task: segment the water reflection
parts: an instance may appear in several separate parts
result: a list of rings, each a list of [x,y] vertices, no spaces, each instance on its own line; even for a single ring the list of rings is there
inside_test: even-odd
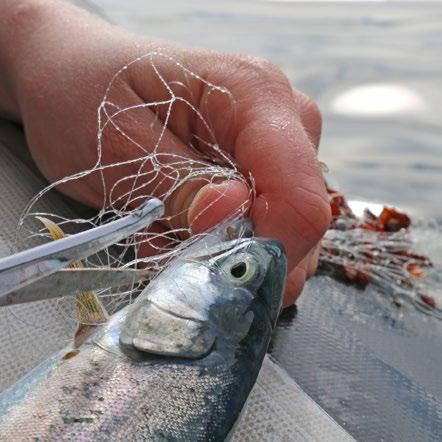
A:
[[[227,0],[212,2],[171,0],[160,3],[149,0],[133,0],[129,3],[112,0],[94,0],[95,4],[103,8],[110,20],[136,32],[220,51],[242,53],[269,58],[282,68],[294,86],[312,96],[319,104],[323,113],[324,128],[321,144],[321,158],[330,168],[329,180],[349,197],[387,203],[400,207],[414,215],[442,219],[442,207],[439,203],[442,184],[442,87],[442,59],[439,54],[442,43],[442,3],[353,3],[314,3],[238,1]],[[337,100],[346,113],[337,113],[331,105]],[[346,105],[349,95],[352,106]]]
[[[403,85],[395,84],[378,83],[361,85],[351,88],[339,94],[332,102],[331,107],[334,112],[341,115],[347,115],[353,117],[373,117],[410,114],[412,115],[426,111],[427,107],[425,100],[419,93]]]

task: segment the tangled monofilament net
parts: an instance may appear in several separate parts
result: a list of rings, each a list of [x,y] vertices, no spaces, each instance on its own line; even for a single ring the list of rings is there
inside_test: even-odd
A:
[[[208,115],[209,101],[221,94],[230,105],[230,112],[234,117],[235,101],[228,90],[205,80],[166,53],[155,51],[139,57],[120,69],[111,80],[98,110],[97,159],[91,168],[60,179],[38,193],[28,205],[19,223],[19,237],[28,240],[38,237],[46,241],[51,240],[47,230],[36,220],[36,216],[48,218],[61,227],[67,235],[111,221],[129,213],[145,200],[155,196],[167,205],[171,198],[185,184],[196,181],[199,186],[224,180],[238,180],[246,183],[250,190],[250,202],[254,197],[253,180],[240,173],[234,160],[218,146],[210,121],[214,116]],[[177,227],[176,220],[184,214],[180,213],[159,219],[154,226],[136,234],[124,241],[87,259],[84,264],[88,266],[145,267],[155,273],[191,241],[182,241],[190,236],[193,227]],[[92,176],[97,176],[102,196],[102,207],[97,214],[89,218],[74,218],[60,214],[40,212],[36,208],[40,200],[67,182],[79,181]],[[200,127],[191,136],[187,144],[191,155],[181,155],[171,151],[169,125],[172,118],[183,112],[192,115],[194,127]],[[128,75],[154,75],[156,87],[155,96],[159,97],[156,101],[144,102],[129,93],[121,94],[120,85]],[[103,298],[107,298],[106,307],[112,312],[119,308],[121,303],[130,302],[136,287],[127,287],[116,291],[106,290],[98,293]],[[128,158],[117,162],[107,161],[116,143],[128,151]],[[205,91],[202,103],[197,103],[190,82],[195,83]],[[140,246],[147,247],[154,252],[153,256],[142,256],[138,253]],[[242,206],[232,216],[232,220],[241,217],[247,209],[248,202]],[[114,182],[110,181],[109,176],[113,171],[122,176]],[[175,73],[172,81],[166,79],[165,71]],[[195,217],[203,216],[207,207]]]
[[[254,196],[253,178],[242,175],[234,160],[218,145],[210,120],[216,117],[207,113],[208,103],[215,95],[222,95],[230,104],[230,112],[234,116],[236,103],[229,91],[221,86],[210,83],[167,54],[157,51],[139,57],[119,70],[111,80],[98,110],[97,161],[91,168],[64,178],[52,184],[35,196],[28,206],[20,222],[20,236],[29,239],[37,237],[47,241],[50,237],[44,227],[36,221],[36,216],[43,216],[52,220],[68,233],[75,233],[116,219],[136,208],[143,201],[153,196],[158,197],[167,205],[173,195],[188,182],[215,183],[226,179],[242,181],[250,188],[249,201],[232,214],[232,219],[243,217]],[[419,308],[440,317],[439,307],[430,305],[434,301],[433,294],[429,295],[420,274],[432,271],[425,258],[413,256],[409,230],[382,233],[348,226],[354,224],[354,216],[341,216],[339,222],[335,221],[324,240],[320,259],[323,268],[332,267],[334,275],[351,283],[375,283],[398,304],[398,299],[408,299]],[[86,260],[86,266],[145,267],[155,274],[195,238],[188,240],[193,227],[177,227],[174,221],[183,213],[164,217],[153,227],[134,235],[123,242]],[[97,175],[102,198],[102,207],[97,214],[89,218],[80,218],[36,211],[37,203],[50,192],[68,182],[80,180]],[[193,132],[186,145],[193,155],[187,156],[174,153],[166,140],[171,120],[183,114],[183,107],[201,129]],[[153,77],[159,89],[155,91],[156,101],[144,102],[137,97],[119,93],[118,87],[128,73]],[[111,313],[131,300],[138,286],[104,291],[98,293]],[[108,158],[117,142],[131,153],[119,162],[108,162]],[[197,103],[190,82],[197,82],[206,92],[204,103]],[[124,171],[116,181],[109,184],[109,174],[113,171]],[[155,254],[141,257],[139,249],[147,245]],[[174,73],[174,80],[168,80],[165,71]],[[197,217],[204,216],[204,209]]]
[[[429,244],[442,233],[437,223],[419,221],[410,228],[411,221],[407,214],[391,207],[384,206],[380,214],[376,216],[367,207],[361,218],[355,215],[343,196],[332,189],[328,189],[333,215],[333,222],[322,241],[322,247],[320,257],[320,271],[363,289],[368,284],[373,284],[379,288],[383,296],[391,297],[393,307],[400,308],[405,302],[428,314],[442,319],[442,294],[441,290],[442,278],[437,253],[440,249],[431,254],[435,261],[427,257],[430,248]]]

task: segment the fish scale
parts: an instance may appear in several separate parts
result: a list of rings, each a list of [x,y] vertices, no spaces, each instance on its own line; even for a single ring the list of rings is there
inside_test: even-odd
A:
[[[218,354],[194,361],[167,360],[156,358],[151,361],[134,361],[119,350],[116,343],[110,349],[103,346],[99,343],[88,342],[78,355],[66,360],[62,351],[55,358],[55,364],[46,362],[34,370],[16,386],[3,394],[2,403],[18,403],[1,411],[0,426],[1,441],[28,441],[32,440],[51,441],[85,440],[106,441],[111,437],[113,441],[134,440],[220,440],[234,423],[236,416],[231,410],[238,406],[232,403],[232,398],[241,397],[250,389],[259,369],[248,366],[248,381],[235,373],[245,370],[238,367],[245,361],[227,360]]]

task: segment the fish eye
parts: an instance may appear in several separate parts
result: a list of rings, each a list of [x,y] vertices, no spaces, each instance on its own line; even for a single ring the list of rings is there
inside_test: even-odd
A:
[[[243,261],[233,265],[230,269],[230,271],[231,275],[235,278],[241,278],[245,275],[246,275],[248,269],[247,264],[247,263]]]
[[[246,254],[241,254],[238,256],[231,257],[224,262],[222,266],[223,271],[228,275],[229,279],[236,283],[246,283],[257,277],[259,273],[259,267],[258,263],[254,257],[250,255]]]

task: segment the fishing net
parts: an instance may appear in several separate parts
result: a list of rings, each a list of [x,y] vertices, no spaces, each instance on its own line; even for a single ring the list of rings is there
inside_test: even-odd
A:
[[[28,247],[29,241],[38,238],[44,241],[51,240],[51,235],[39,221],[40,217],[48,218],[56,224],[67,234],[75,233],[116,219],[133,210],[146,199],[157,197],[166,205],[166,215],[151,227],[106,250],[90,257],[83,264],[88,266],[143,267],[155,273],[168,263],[168,258],[177,254],[180,244],[186,246],[190,241],[185,241],[192,233],[193,223],[187,224],[187,209],[171,214],[174,201],[185,185],[196,190],[207,184],[215,184],[227,180],[236,180],[246,183],[250,190],[250,201],[241,205],[231,216],[233,220],[244,214],[254,195],[252,179],[240,173],[233,159],[218,146],[210,121],[214,116],[209,114],[210,101],[222,97],[229,105],[226,112],[234,115],[235,103],[229,91],[221,86],[212,84],[195,74],[169,55],[156,51],[142,56],[122,67],[112,78],[98,109],[98,125],[96,162],[91,168],[60,179],[37,194],[30,202],[20,220],[17,237],[19,248]],[[67,217],[57,211],[44,211],[36,210],[40,201],[50,198],[52,193],[67,183],[74,181],[80,184],[90,178],[96,185],[94,192],[99,194],[102,200],[98,213],[89,218]],[[155,97],[157,101],[145,102],[133,93],[121,93],[121,86],[137,75],[145,76],[154,90],[150,95]],[[136,286],[114,292],[104,291],[99,293],[111,314],[136,292]],[[185,151],[174,133],[179,118],[190,119],[195,131],[186,133]],[[208,207],[192,218],[194,222],[204,215]],[[204,98],[197,97],[195,90],[203,91]],[[117,155],[123,157],[120,162],[115,160]],[[123,154],[116,152],[115,145]],[[222,199],[222,189],[218,196]]]
[[[36,365],[59,349],[67,345],[71,341],[76,325],[74,321],[67,319],[72,317],[75,307],[73,299],[67,299],[62,303],[55,303],[51,300],[0,308],[0,390],[4,389],[31,370]],[[0,140],[0,166],[1,170],[0,179],[0,201],[2,209],[1,218],[1,255],[5,256],[15,252],[17,222],[27,203],[35,194],[38,190],[44,187],[44,181],[39,177],[16,155],[25,144],[24,139],[16,128],[2,126],[0,133],[6,136]],[[75,216],[74,212],[70,209],[60,195],[54,194],[49,198],[38,202],[38,209],[43,212],[55,212],[61,214],[66,218]],[[37,239],[26,242],[30,245],[36,245]]]
[[[63,178],[47,186],[6,148],[3,153],[6,172],[2,176],[7,221],[2,224],[3,256],[54,239],[40,219],[48,219],[61,228],[66,236],[112,221],[133,211],[140,203],[153,196],[163,201],[166,207],[165,216],[146,229],[109,248],[87,258],[81,265],[92,267],[109,267],[146,268],[146,273],[157,274],[174,256],[200,237],[194,234],[191,238],[193,224],[186,225],[187,214],[183,211],[171,215],[170,204],[185,185],[197,190],[206,184],[215,184],[229,179],[246,183],[250,191],[248,202],[236,208],[229,218],[233,221],[243,215],[254,196],[253,180],[241,174],[232,158],[218,146],[211,126],[210,101],[221,97],[228,105],[225,112],[234,116],[235,102],[229,91],[221,86],[212,84],[197,75],[166,53],[155,51],[142,56],[124,66],[114,75],[107,88],[97,114],[98,123],[96,161],[91,167]],[[70,344],[79,322],[78,307],[70,295],[63,298],[0,309],[0,316],[3,359],[1,363],[0,390],[6,387],[56,350]],[[93,178],[94,190],[102,198],[97,211],[72,211],[57,191],[66,183],[74,182],[80,185],[89,178]],[[130,286],[101,290],[96,293],[110,315],[133,299],[144,286],[142,282]],[[145,102],[133,93],[121,94],[121,85],[136,75],[145,76],[154,90],[155,101]],[[176,153],[177,138],[170,128],[181,116],[192,118],[194,130],[186,134],[186,150],[182,153]],[[129,154],[120,161],[114,159],[114,145]],[[193,215],[193,221],[204,216],[205,208]],[[203,98],[195,97],[195,89],[205,92]],[[22,193],[14,187],[26,188]],[[10,150],[18,152],[18,145]],[[224,195],[219,189],[219,199]]]
[[[411,305],[427,314],[442,318],[442,282],[441,261],[442,252],[440,242],[441,229],[437,222],[420,220],[413,223],[407,214],[389,206],[375,206],[379,213],[375,214],[366,206],[360,216],[356,216],[344,196],[335,190],[328,188],[328,192],[332,211],[333,221],[322,242],[319,271],[362,289],[371,283],[379,287],[384,295],[390,298],[393,306],[399,308],[405,304]]]
[[[120,69],[111,80],[98,110],[97,154],[95,163],[89,168],[57,181],[35,194],[44,183],[6,148],[1,149],[1,163],[5,170],[0,179],[9,192],[2,192],[5,210],[2,232],[3,255],[53,239],[38,217],[48,218],[62,228],[67,236],[116,219],[135,209],[142,201],[153,196],[160,198],[166,204],[166,215],[151,227],[85,260],[84,266],[143,267],[155,274],[199,236],[192,235],[192,225],[182,221],[188,216],[185,212],[170,214],[174,199],[184,186],[194,186],[198,189],[205,184],[215,184],[225,180],[235,180],[246,184],[250,190],[249,199],[232,214],[232,221],[245,215],[255,196],[253,178],[242,174],[233,159],[218,145],[211,122],[216,116],[208,114],[209,101],[221,97],[227,102],[230,114],[235,115],[235,98],[221,85],[211,84],[166,53],[155,51],[140,57]],[[375,215],[369,211],[358,217],[339,193],[330,189],[330,201],[334,214],[333,222],[324,239],[319,270],[370,292],[370,286],[376,285],[392,309],[416,308],[440,318],[440,253],[428,250],[429,238],[435,248],[441,233],[438,224],[420,223],[406,224],[402,213],[397,211]],[[8,386],[56,350],[70,343],[78,323],[75,303],[71,296],[59,299],[1,309],[0,314],[2,360],[0,367],[0,390]],[[65,183],[83,181],[92,177],[102,201],[96,213],[85,215],[74,212],[57,192]],[[147,103],[137,97],[119,93],[121,84],[131,75],[141,75],[154,80],[156,100]],[[142,285],[102,290],[96,293],[111,314],[133,299]],[[187,154],[179,154],[174,150],[172,125],[184,115],[191,115],[195,122],[186,138]],[[117,162],[112,154],[117,143],[131,154]],[[195,82],[206,91],[202,103],[193,94]],[[311,347],[315,334],[306,332],[304,341]],[[312,362],[304,357],[302,368]],[[192,219],[205,216],[203,210]],[[298,366],[294,377],[300,373]],[[307,349],[300,345],[303,353]]]
[[[166,215],[152,226],[103,251],[86,259],[83,266],[144,267],[154,275],[185,247],[199,236],[190,239],[193,226],[186,223],[187,209],[172,214],[173,200],[186,185],[196,189],[226,180],[235,180],[245,183],[250,190],[248,201],[239,207],[231,216],[233,220],[244,216],[254,197],[253,177],[243,175],[232,158],[218,145],[212,124],[217,116],[209,114],[210,100],[224,100],[228,105],[224,114],[235,119],[235,99],[229,91],[221,85],[215,85],[202,78],[165,52],[155,51],[139,57],[121,68],[111,79],[97,112],[98,125],[95,163],[89,168],[63,178],[46,187],[31,198],[19,219],[14,250],[27,248],[41,241],[52,241],[51,235],[39,219],[43,217],[52,220],[68,235],[114,220],[133,210],[142,202],[154,196],[162,200],[166,207]],[[329,188],[330,202],[333,214],[333,222],[323,241],[319,270],[361,287],[374,282],[398,305],[405,299],[424,311],[439,316],[440,295],[437,291],[440,274],[429,259],[415,251],[408,215],[387,208],[377,216],[366,210],[362,217],[356,217],[343,196]],[[81,217],[65,209],[66,204],[50,204],[54,199],[58,201],[57,190],[72,181],[81,185],[87,180],[92,180],[94,191],[101,199],[97,213]],[[98,294],[110,314],[135,297],[143,283],[133,286],[102,290]],[[154,90],[147,95],[156,99],[148,103],[133,93],[122,93],[122,85],[130,84],[131,79],[137,77],[146,78],[146,87]],[[66,322],[77,324],[79,319],[69,296],[51,302],[63,315]],[[14,323],[24,322],[41,330],[41,319],[27,314],[24,308],[24,314],[14,312]],[[191,120],[190,129],[183,132],[177,122],[184,119]],[[179,147],[175,132],[180,133],[186,144],[186,151]],[[208,208],[204,208],[192,220],[202,218]]]
[[[225,87],[208,82],[166,53],[155,51],[142,56],[122,67],[110,81],[98,110],[98,122],[96,162],[88,169],[58,180],[37,194],[30,202],[20,220],[17,237],[19,249],[29,247],[30,241],[51,239],[51,235],[39,221],[39,217],[49,218],[68,234],[93,227],[113,220],[133,210],[142,202],[154,196],[162,200],[166,207],[166,216],[144,231],[136,234],[110,249],[88,258],[84,266],[145,267],[154,274],[184,247],[192,233],[192,222],[188,226],[186,208],[172,214],[173,201],[186,185],[196,189],[225,180],[235,180],[245,183],[250,190],[249,199],[231,215],[233,219],[243,216],[254,199],[253,178],[244,176],[238,169],[235,161],[218,145],[212,124],[216,116],[209,113],[210,101],[224,99],[228,104],[226,114],[235,115],[235,99]],[[379,285],[397,305],[405,299],[424,311],[441,317],[439,285],[441,277],[430,260],[414,251],[409,216],[392,208],[386,208],[377,216],[366,209],[362,217],[356,217],[341,194],[329,188],[330,201],[334,218],[331,227],[324,238],[321,256],[321,269],[339,278],[362,287],[370,282]],[[100,195],[102,201],[98,213],[88,218],[68,217],[57,211],[39,211],[39,204],[68,182],[78,182],[80,186],[88,178],[96,185],[94,192]],[[112,292],[108,290],[99,293],[111,313],[131,299],[137,287],[132,286]],[[147,94],[156,100],[147,103],[134,93],[122,93],[121,85],[130,83],[130,78],[144,77],[154,92]],[[187,131],[179,127],[179,120],[192,120]],[[186,141],[185,151],[178,144],[176,132]],[[194,221],[206,214],[207,207],[194,217]],[[62,309],[69,300],[63,299],[58,302]],[[74,314],[71,321],[78,321]]]

